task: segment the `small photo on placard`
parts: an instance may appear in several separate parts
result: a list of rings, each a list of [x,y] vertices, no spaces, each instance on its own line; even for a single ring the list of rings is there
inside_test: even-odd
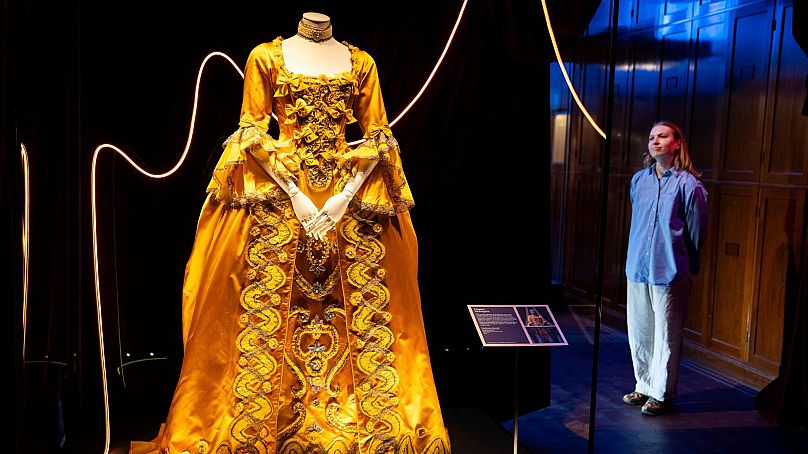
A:
[[[468,307],[473,321],[482,342],[483,346],[555,346],[568,344],[548,305],[469,305]]]
[[[531,343],[537,345],[567,345],[567,342],[548,306],[544,305],[538,306],[516,306],[518,312],[528,333]]]

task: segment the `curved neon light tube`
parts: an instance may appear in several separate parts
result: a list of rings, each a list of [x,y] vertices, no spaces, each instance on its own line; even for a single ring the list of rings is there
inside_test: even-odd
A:
[[[93,258],[99,345],[104,401],[105,427],[105,439],[104,454],[108,454],[110,445],[110,431],[108,385],[103,334],[103,328],[100,289],[97,228],[96,185],[96,169],[98,157],[101,151],[105,149],[111,149],[119,154],[136,169],[145,176],[157,179],[167,177],[176,172],[185,160],[189,151],[193,135],[198,103],[200,82],[204,67],[209,59],[215,56],[224,57],[244,79],[244,74],[235,62],[226,54],[219,52],[212,52],[203,60],[198,73],[195,89],[194,101],[188,137],[184,150],[178,162],[169,170],[160,174],[154,174],[147,171],[137,164],[124,152],[112,144],[102,144],[96,148],[93,155],[91,171],[91,198],[93,242]],[[420,97],[428,86],[446,54],[458,27],[468,0],[464,1],[447,43],[442,53],[427,80],[411,102],[407,106],[390,124],[391,126],[401,119]],[[353,145],[363,142],[364,138],[348,144]],[[278,119],[273,113],[273,118]]]
[[[398,122],[413,106],[418,100],[424,92],[437,71],[449,49],[461,20],[468,1],[469,0],[464,0],[453,28],[441,54],[429,76],[419,91],[412,100],[395,119],[390,122],[390,126],[392,126]]]
[[[243,78],[244,74],[235,62],[226,54],[219,52],[211,52],[203,61],[199,70],[196,82],[193,107],[188,136],[184,150],[178,162],[169,170],[160,174],[150,173],[137,164],[123,151],[111,144],[103,144],[97,147],[93,155],[91,173],[91,195],[93,246],[93,259],[98,333],[104,403],[105,425],[105,438],[104,453],[108,454],[110,446],[110,431],[108,387],[104,345],[99,273],[97,227],[96,182],[96,169],[98,157],[101,151],[105,149],[111,149],[118,153],[140,172],[148,177],[158,179],[167,177],[177,171],[187,157],[193,136],[199,97],[199,88],[202,74],[207,61],[215,56],[219,56],[227,60]]]
[[[556,41],[545,0],[541,0],[542,7],[548,31],[556,58],[563,76],[574,100],[584,115],[596,131],[606,140],[606,134],[597,124],[579,98],[571,82],[560,54]]]
[[[22,322],[23,335],[22,342],[22,359],[25,364],[26,351],[27,319],[28,294],[29,272],[29,252],[30,230],[30,190],[29,163],[27,150],[23,143],[20,145],[24,179],[24,192],[25,196],[24,207],[24,213],[22,223],[22,243],[23,265],[23,293]]]
[[[436,73],[450,47],[457,29],[459,25],[466,7],[468,0],[464,0],[453,28],[441,54],[430,74],[419,91],[411,101],[401,112],[398,116],[389,123],[389,126],[394,126],[415,104],[424,92]],[[353,146],[357,145],[365,141],[365,139],[361,139],[348,143],[348,145]]]

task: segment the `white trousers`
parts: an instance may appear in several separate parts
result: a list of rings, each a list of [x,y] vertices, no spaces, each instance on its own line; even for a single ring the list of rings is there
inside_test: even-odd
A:
[[[676,279],[671,286],[659,286],[627,281],[627,319],[628,337],[636,383],[635,391],[662,401],[674,399],[677,395],[678,373],[681,355],[683,333],[691,287],[690,275]]]

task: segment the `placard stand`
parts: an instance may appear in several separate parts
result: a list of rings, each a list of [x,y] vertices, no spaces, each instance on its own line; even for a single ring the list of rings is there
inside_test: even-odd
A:
[[[519,412],[518,401],[519,403],[518,394],[518,366],[519,348],[514,348],[514,355],[514,401],[513,405],[514,411],[513,445],[513,454],[518,454],[518,444]]]
[[[513,376],[513,453],[518,454],[519,422],[519,347],[535,347],[568,345],[567,341],[548,305],[469,305],[468,308],[483,347],[514,347]]]

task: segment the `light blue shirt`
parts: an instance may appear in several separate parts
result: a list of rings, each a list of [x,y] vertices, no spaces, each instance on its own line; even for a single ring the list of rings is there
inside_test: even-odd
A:
[[[671,285],[677,277],[698,273],[700,260],[699,251],[706,238],[708,221],[707,191],[699,180],[688,172],[675,167],[668,170],[658,180],[654,164],[637,172],[632,178],[630,192],[632,214],[628,245],[626,268],[627,279],[633,282],[667,286]]]

